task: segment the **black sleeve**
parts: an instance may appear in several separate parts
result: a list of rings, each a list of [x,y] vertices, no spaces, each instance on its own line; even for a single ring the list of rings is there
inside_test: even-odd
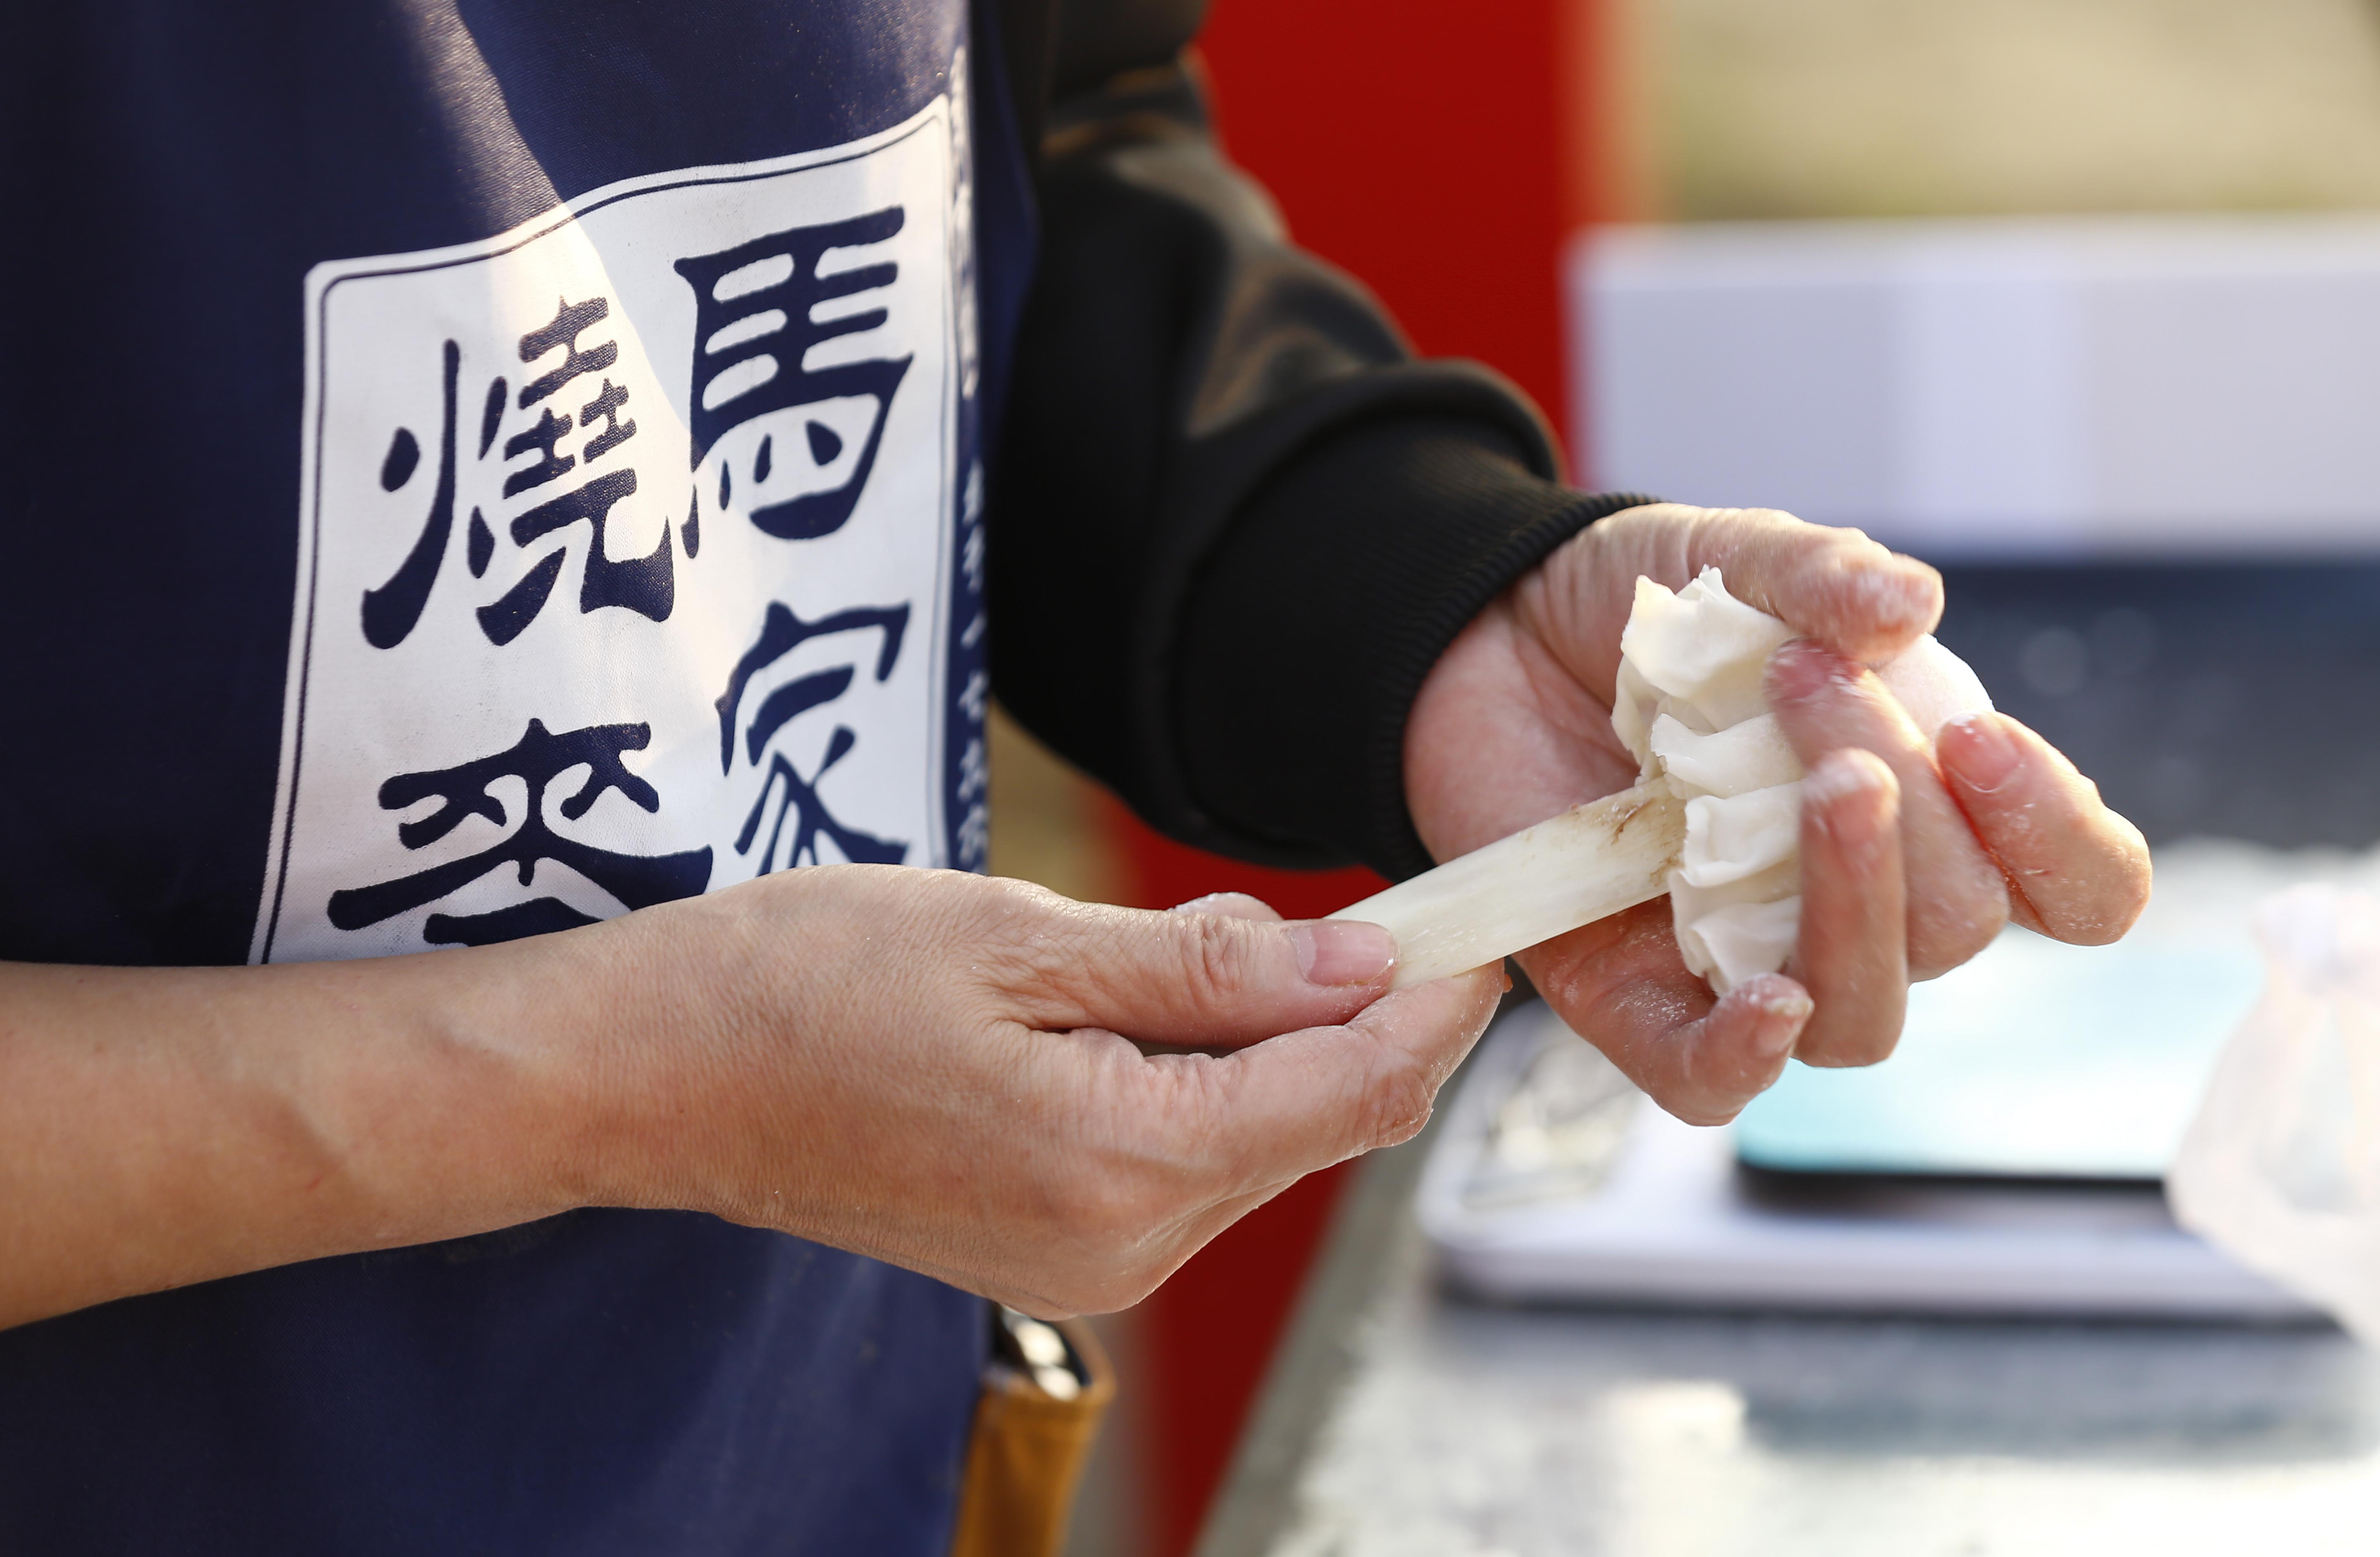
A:
[[[1180,46],[1204,7],[1193,0],[1062,0],[1039,71],[1063,93],[1048,110],[1038,181],[1042,241],[993,479],[989,556],[993,684],[1006,705],[1045,742],[1105,781],[1161,831],[1196,845],[1269,863],[1313,867],[1359,860],[1398,877],[1429,865],[1406,813],[1400,769],[1403,724],[1423,678],[1454,635],[1501,590],[1587,523],[1643,498],[1585,495],[1562,487],[1549,433],[1520,392],[1480,366],[1415,360],[1391,321],[1358,283],[1293,248],[1264,192],[1222,160]]]

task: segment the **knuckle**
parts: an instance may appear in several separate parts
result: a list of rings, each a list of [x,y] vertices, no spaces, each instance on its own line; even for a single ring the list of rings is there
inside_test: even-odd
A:
[[[1029,962],[1038,948],[1047,943],[1051,910],[1064,901],[1037,885],[1002,878],[985,878],[974,902],[970,926],[984,943]]]
[[[1988,946],[2005,926],[2010,917],[2010,899],[2006,882],[1994,872],[1986,879],[1971,879],[1947,884],[1938,892],[1922,896],[1912,892],[1910,897],[1907,959],[1913,977],[1932,977],[1966,963]]]
[[[1854,536],[1865,540],[1858,531],[1834,529],[1815,525],[1789,511],[1767,507],[1752,507],[1729,511],[1743,520],[1767,529],[1796,532],[1794,539],[1809,538],[1827,545],[1838,543],[1840,537]]]
[[[1220,991],[1234,991],[1247,981],[1252,967],[1250,938],[1244,921],[1209,915],[1193,915],[1180,918],[1187,943],[1183,949],[1186,968],[1201,989]]]
[[[1020,1013],[1033,1022],[1073,1021],[1099,981],[1101,970],[1115,960],[1101,955],[1101,942],[1113,933],[1101,918],[1109,910],[1070,900],[1028,882],[1000,881],[991,882],[969,928],[973,932],[967,951],[987,981],[1014,1001]]]
[[[1429,1118],[1436,1093],[1432,1074],[1423,1064],[1407,1056],[1379,1064],[1367,1079],[1361,1114],[1361,1137],[1369,1150],[1401,1143],[1416,1135]]]

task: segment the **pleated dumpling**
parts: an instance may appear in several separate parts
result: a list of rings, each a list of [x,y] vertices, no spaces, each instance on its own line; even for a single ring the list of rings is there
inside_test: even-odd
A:
[[[1678,592],[1641,577],[1625,629],[1613,713],[1615,731],[1641,764],[1644,782],[1664,781],[1686,804],[1685,845],[1669,881],[1677,936],[1687,965],[1722,993],[1749,978],[1782,967],[1797,943],[1800,912],[1799,822],[1803,769],[1765,699],[1763,681],[1768,658],[1795,635],[1783,622],[1728,595],[1719,569],[1712,566]],[[1928,634],[1876,674],[1928,738],[1951,718],[1993,706],[1973,670]]]

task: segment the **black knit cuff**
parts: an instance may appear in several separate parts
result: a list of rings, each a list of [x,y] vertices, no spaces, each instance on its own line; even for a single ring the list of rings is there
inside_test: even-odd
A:
[[[1411,823],[1402,783],[1402,748],[1407,715],[1428,672],[1460,631],[1504,589],[1592,521],[1653,499],[1632,494],[1585,495],[1531,473],[1524,450],[1489,424],[1448,419],[1402,419],[1357,424],[1311,446],[1270,478],[1242,508],[1198,577],[1184,611],[1172,699],[1176,737],[1199,809],[1233,834],[1237,853],[1302,868],[1359,860],[1397,880],[1433,864]]]

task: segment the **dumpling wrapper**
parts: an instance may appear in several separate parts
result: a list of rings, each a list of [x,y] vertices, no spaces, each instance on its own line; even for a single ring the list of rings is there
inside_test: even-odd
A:
[[[1718,569],[1709,568],[1677,592],[1639,578],[1613,703],[1615,731],[1638,759],[1645,783],[1663,782],[1687,804],[1684,841],[1669,880],[1676,931],[1686,963],[1722,993],[1746,978],[1783,967],[1798,932],[1800,760],[1766,702],[1763,684],[1768,658],[1794,635],[1784,623],[1729,595]],[[1952,717],[1992,707],[1973,670],[1928,634],[1876,673],[1927,739]]]
[[[1712,566],[1675,594],[1650,578],[1638,578],[1631,617],[1621,636],[1622,658],[1650,687],[1667,697],[1698,718],[1688,721],[1712,732],[1767,712],[1761,683],[1768,657],[1794,636],[1783,622],[1728,595],[1718,569]]]
[[[1769,902],[1728,905],[1678,926],[1679,940],[1690,967],[1701,961],[1702,970],[1720,993],[1759,974],[1779,970],[1790,956],[1797,943],[1802,900],[1798,894]]]
[[[1682,798],[1699,794],[1730,797],[1800,780],[1803,771],[1775,714],[1765,713],[1707,736],[1696,733],[1668,713],[1655,718],[1647,743]]]
[[[1678,874],[1692,887],[1716,887],[1750,878],[1797,856],[1803,785],[1797,780],[1729,797],[1700,796],[1687,801],[1687,830]]]

